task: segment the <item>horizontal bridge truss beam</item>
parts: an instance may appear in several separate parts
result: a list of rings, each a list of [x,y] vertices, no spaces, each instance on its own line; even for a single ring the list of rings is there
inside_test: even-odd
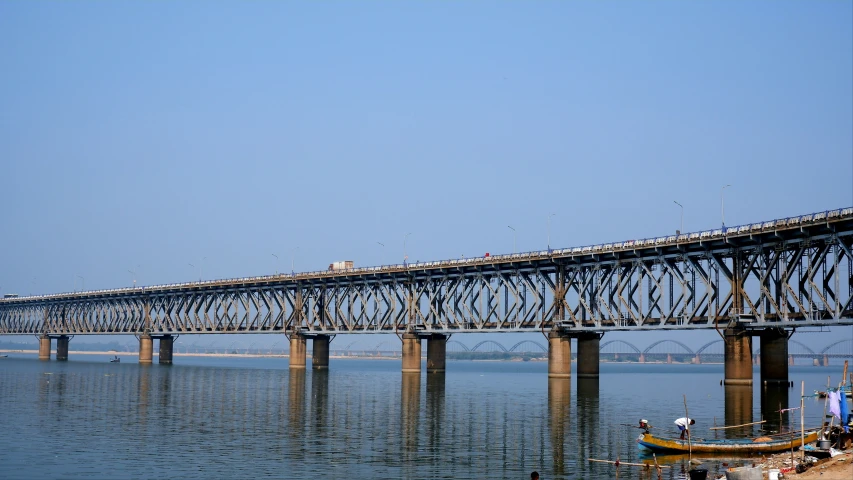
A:
[[[255,282],[200,284],[179,288],[134,289],[113,294],[94,295],[87,293],[46,298],[0,300],[0,334],[135,334],[280,333],[293,334],[383,333],[413,331],[428,333],[545,331],[553,328],[586,331],[716,328],[737,321],[757,328],[838,325],[853,325],[853,221],[824,228],[755,237],[743,241],[712,244],[698,242],[684,244],[675,249],[646,248],[612,255],[554,256],[527,261],[497,261],[480,265],[409,269],[384,273],[334,275],[280,280],[270,276]]]

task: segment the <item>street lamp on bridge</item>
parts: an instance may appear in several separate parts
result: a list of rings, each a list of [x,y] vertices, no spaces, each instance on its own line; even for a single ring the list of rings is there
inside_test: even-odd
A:
[[[406,244],[408,235],[411,235],[411,232],[404,234],[404,241],[403,245],[404,249],[404,263],[406,263],[408,257],[407,256]]]
[[[383,252],[384,254],[384,249],[385,245],[381,242],[377,241],[376,243],[382,247],[383,247]],[[379,260],[380,265],[382,264],[382,260],[380,258],[380,262]]]
[[[551,213],[548,217],[548,226],[547,245],[547,249],[550,253],[550,240],[551,222],[551,218],[557,214],[555,213]]]
[[[514,232],[513,235],[513,253],[516,253],[516,236],[517,234],[516,229],[511,226],[508,225],[508,228],[512,230]]]
[[[722,228],[725,232],[725,225],[724,206],[724,192],[725,188],[727,188],[731,186],[729,183],[721,188],[721,210],[722,224]]]
[[[680,229],[678,232],[678,234],[684,233],[683,224],[684,208],[682,204],[681,204],[677,201],[673,200],[675,201],[673,202],[681,208],[681,218]]]
[[[278,270],[279,256],[274,253],[271,254],[271,255],[276,258],[276,262],[275,275],[278,275]]]

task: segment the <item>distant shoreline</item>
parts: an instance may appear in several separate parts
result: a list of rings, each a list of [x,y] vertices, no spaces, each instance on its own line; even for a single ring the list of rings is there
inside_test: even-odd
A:
[[[289,358],[289,354],[252,354],[230,353],[173,353],[173,357],[202,357],[225,358]],[[100,351],[83,351],[69,350],[69,355],[97,355],[120,356],[138,356],[138,352]],[[342,359],[396,360],[400,360],[401,356],[382,356],[338,355],[330,355],[329,358]],[[471,359],[459,360],[447,358],[450,360],[457,361],[490,362],[523,361],[514,359]],[[37,355],[39,350],[22,350],[0,349],[0,353],[4,354],[11,353],[17,353]],[[603,360],[599,363],[614,364],[644,364],[655,365],[666,364],[666,362],[616,362]],[[722,365],[722,362],[703,362],[702,365]],[[670,365],[692,365],[688,362],[674,362]],[[543,362],[548,360],[535,358],[528,361],[535,362]],[[51,355],[55,356],[56,351],[51,349]],[[572,363],[576,363],[576,359],[572,359]],[[157,356],[156,351],[153,356]],[[310,352],[307,357],[311,357]]]

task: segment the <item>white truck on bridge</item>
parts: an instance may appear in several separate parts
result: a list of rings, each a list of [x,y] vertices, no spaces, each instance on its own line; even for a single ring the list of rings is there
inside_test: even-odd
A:
[[[337,261],[339,262],[334,262],[329,265],[329,271],[340,271],[352,269],[354,268],[354,261]]]

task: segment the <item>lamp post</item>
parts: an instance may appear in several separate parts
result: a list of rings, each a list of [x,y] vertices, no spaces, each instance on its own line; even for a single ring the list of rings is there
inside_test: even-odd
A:
[[[678,202],[679,201],[674,201],[674,203],[680,207],[681,207],[681,229],[679,230],[679,234],[683,233],[683,221],[684,209],[683,205]]]
[[[136,272],[132,270],[128,269],[128,271],[132,276],[133,284],[134,289],[136,285]]]
[[[727,188],[731,186],[729,183],[721,188],[721,207],[722,227],[724,231],[725,229],[725,225],[724,206],[724,192],[725,188]]]
[[[279,256],[274,253],[270,254],[276,258],[276,262],[275,275],[278,275],[278,268]]]
[[[376,243],[382,247],[384,249],[382,250],[384,254],[384,251],[385,245],[381,242],[377,241]],[[380,266],[382,262],[380,258]]]
[[[297,250],[299,250],[299,248],[297,245],[292,251],[291,273],[292,274],[294,274],[294,269],[295,255]]]
[[[514,232],[513,235],[513,253],[516,253],[516,238],[517,234],[516,229],[511,226],[508,226],[508,228],[512,230]]]
[[[406,244],[408,235],[411,235],[411,232],[404,234],[404,241],[403,245],[404,249],[404,263],[405,263],[408,257],[407,256]]]
[[[202,268],[204,260],[206,260],[206,257],[203,257],[198,268],[199,270],[199,282],[203,281],[202,280]],[[196,268],[193,264],[189,263],[188,265],[194,268]]]
[[[85,281],[84,277],[80,275],[75,275],[81,279],[81,292],[85,291]]]
[[[551,213],[548,217],[548,229],[547,244],[547,248],[550,253],[550,232],[551,222],[551,218],[556,215],[555,213]]]

